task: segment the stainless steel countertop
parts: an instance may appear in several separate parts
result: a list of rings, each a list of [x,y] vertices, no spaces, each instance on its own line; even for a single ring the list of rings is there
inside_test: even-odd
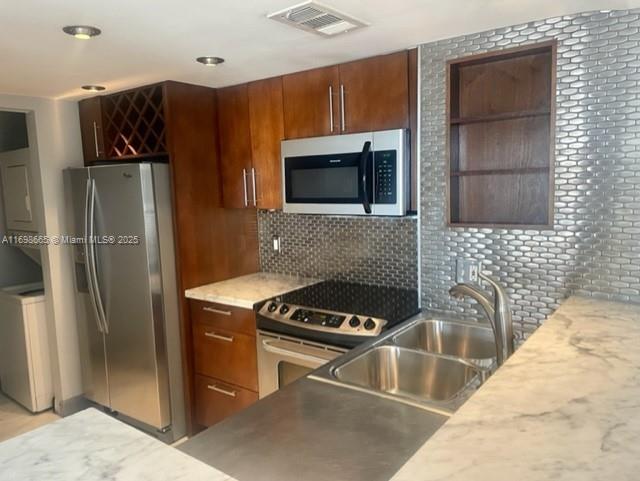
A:
[[[302,379],[276,392],[243,411],[206,430],[178,447],[182,451],[224,472],[240,481],[321,481],[378,481],[388,481],[424,443],[449,418],[419,408],[306,378]]]

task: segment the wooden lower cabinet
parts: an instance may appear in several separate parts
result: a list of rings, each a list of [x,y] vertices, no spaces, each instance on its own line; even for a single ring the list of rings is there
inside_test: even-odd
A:
[[[191,318],[194,323],[206,324],[218,329],[246,334],[255,337],[256,333],[256,323],[255,314],[253,310],[209,302],[194,300],[190,300],[190,306]]]
[[[225,418],[247,407],[258,400],[258,393],[247,389],[197,374],[195,377],[195,417],[198,424],[208,427],[221,421]]]
[[[208,427],[241,410],[258,400],[258,382],[255,311],[216,303],[191,300],[189,304],[192,324],[193,370],[194,385],[193,392],[195,420],[198,425]]]
[[[194,324],[194,360],[196,372],[257,391],[258,387],[256,349],[256,337],[243,334],[225,331],[201,324]]]

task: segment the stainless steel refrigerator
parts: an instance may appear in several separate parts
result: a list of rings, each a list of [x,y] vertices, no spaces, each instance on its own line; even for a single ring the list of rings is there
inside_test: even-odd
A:
[[[70,235],[75,243],[73,249],[76,301],[84,394],[87,399],[106,408],[127,422],[147,431],[169,443],[185,435],[185,423],[174,249],[169,170],[167,164],[139,163],[67,169],[65,175]]]

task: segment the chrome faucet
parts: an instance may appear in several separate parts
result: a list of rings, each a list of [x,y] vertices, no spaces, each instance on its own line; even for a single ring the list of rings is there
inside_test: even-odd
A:
[[[496,346],[497,360],[498,366],[502,365],[507,358],[514,352],[514,341],[512,315],[508,295],[504,288],[494,279],[482,273],[478,273],[479,277],[491,285],[494,294],[493,298],[478,287],[468,284],[458,284],[452,287],[449,291],[450,295],[458,299],[468,296],[474,299],[481,306],[493,329]]]

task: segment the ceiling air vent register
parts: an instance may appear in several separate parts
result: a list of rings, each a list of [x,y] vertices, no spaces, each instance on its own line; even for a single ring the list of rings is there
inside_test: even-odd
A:
[[[294,27],[300,29],[327,37],[333,36],[367,26],[368,23],[341,12],[334,9],[313,1],[307,1],[268,15],[267,17]]]

